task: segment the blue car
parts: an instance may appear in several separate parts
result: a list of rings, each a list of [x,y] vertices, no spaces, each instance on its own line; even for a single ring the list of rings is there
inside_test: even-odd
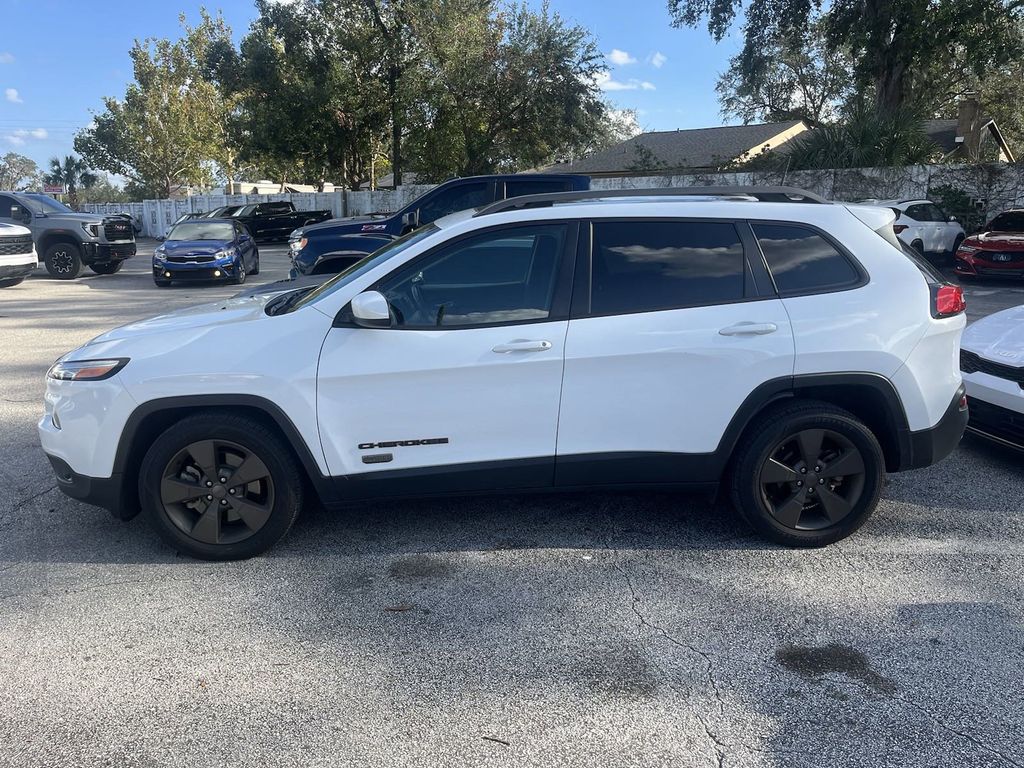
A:
[[[157,286],[169,286],[174,281],[222,281],[238,284],[244,283],[248,275],[259,274],[259,255],[254,239],[242,223],[230,219],[214,218],[184,219],[173,226],[162,243],[155,249],[152,262],[154,281]]]

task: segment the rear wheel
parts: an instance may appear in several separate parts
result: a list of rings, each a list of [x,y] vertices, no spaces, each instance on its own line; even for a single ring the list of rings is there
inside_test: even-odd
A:
[[[158,437],[145,456],[140,470],[139,490],[143,508],[162,537],[174,548],[200,559],[229,560],[252,557],[269,549],[288,532],[302,505],[302,483],[300,469],[288,446],[263,424],[243,417],[230,415],[198,414],[180,421]]]
[[[26,279],[23,277],[19,278],[12,278],[4,279],[0,280],[0,288],[4,288],[13,287],[21,283]]]
[[[824,402],[807,401],[789,404],[762,417],[752,428],[734,462],[730,486],[733,502],[743,518],[760,534],[773,541],[790,546],[815,547],[827,545],[850,535],[868,519],[877,505],[882,485],[885,458],[874,434],[853,415]]]
[[[76,278],[80,275],[83,267],[80,250],[76,244],[65,242],[60,242],[48,247],[44,255],[44,264],[50,276],[57,279],[68,280]]]
[[[122,260],[90,265],[90,269],[96,274],[107,275],[114,274],[120,271],[124,264],[123,260]]]
[[[915,240],[911,243],[911,247],[915,249],[923,257],[925,254],[923,241],[919,240]]]

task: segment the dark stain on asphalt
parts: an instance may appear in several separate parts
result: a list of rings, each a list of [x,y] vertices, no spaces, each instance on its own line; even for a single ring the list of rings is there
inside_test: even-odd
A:
[[[430,583],[447,579],[455,575],[456,569],[453,565],[435,556],[420,554],[404,557],[393,562],[388,568],[388,573],[391,578],[401,583],[408,584]]]
[[[864,684],[879,693],[891,694],[896,691],[896,683],[872,670],[865,655],[852,647],[836,644],[820,647],[796,646],[785,646],[776,651],[776,661],[786,669],[808,679],[817,680],[828,674],[841,674]]]
[[[576,669],[574,676],[583,681],[591,691],[619,698],[634,700],[650,699],[656,696],[659,686],[659,678],[644,657],[634,649],[628,648],[620,651],[591,656]]]

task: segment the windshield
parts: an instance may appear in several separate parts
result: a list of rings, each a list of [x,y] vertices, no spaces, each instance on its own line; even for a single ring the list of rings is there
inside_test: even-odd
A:
[[[1015,232],[1024,232],[1024,211],[1014,211],[1000,214],[993,219],[988,228],[989,231]]]
[[[407,234],[389,243],[336,275],[305,296],[292,307],[293,310],[305,306],[331,294],[372,269],[399,254],[407,248],[439,231],[439,228],[433,225],[427,225]]]
[[[28,207],[35,213],[73,213],[73,211],[62,203],[46,195],[35,193],[22,195],[22,198]]]
[[[234,233],[232,224],[224,222],[204,221],[191,219],[174,226],[167,236],[167,241],[196,241],[200,240],[229,241],[234,239]]]

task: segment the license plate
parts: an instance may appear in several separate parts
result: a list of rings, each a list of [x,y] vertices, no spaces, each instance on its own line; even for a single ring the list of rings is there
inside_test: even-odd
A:
[[[1011,258],[1010,254],[998,253],[992,255],[992,260],[995,262],[1010,262]]]

